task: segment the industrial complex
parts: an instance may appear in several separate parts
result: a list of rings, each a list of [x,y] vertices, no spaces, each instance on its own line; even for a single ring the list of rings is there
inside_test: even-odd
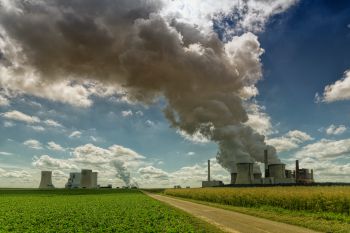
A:
[[[294,184],[305,184],[314,183],[313,170],[305,169],[306,168],[299,169],[299,160],[296,160],[295,167],[294,171],[285,169],[285,164],[281,163],[277,164],[269,163],[268,155],[268,151],[266,149],[264,152],[264,157],[265,173],[263,178],[259,165],[255,163],[236,163],[237,172],[231,172],[231,181],[229,186],[252,185],[271,185]],[[224,186],[223,181],[211,180],[210,173],[210,160],[208,160],[208,177],[207,181],[202,181],[202,187],[213,187]]]
[[[65,188],[71,189],[78,188],[92,189],[100,187],[97,185],[98,173],[88,169],[82,169],[80,173],[78,172],[71,172],[67,182],[65,186]],[[40,188],[42,189],[55,188],[53,184],[52,183],[52,171],[42,171],[41,174],[41,181],[39,187]]]

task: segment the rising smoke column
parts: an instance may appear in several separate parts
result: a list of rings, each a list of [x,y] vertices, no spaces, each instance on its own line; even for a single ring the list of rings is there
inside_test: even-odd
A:
[[[0,87],[4,89],[16,88],[23,92],[34,93],[31,83],[43,88],[69,80],[76,82],[97,81],[105,85],[122,87],[130,100],[151,104],[161,95],[169,102],[164,112],[172,127],[191,135],[199,132],[219,144],[218,160],[221,165],[229,170],[233,169],[235,163],[259,161],[263,163],[264,136],[258,134],[244,123],[249,119],[242,103],[242,92],[254,86],[262,77],[260,57],[263,52],[256,36],[250,32],[235,36],[223,43],[212,30],[204,30],[198,26],[178,20],[176,17],[164,16],[161,12],[165,2],[154,0],[143,1],[139,0],[121,0],[117,1],[107,0],[62,0],[30,1],[20,0],[8,1],[2,0],[0,8],[0,59],[5,62],[0,63]],[[270,147],[270,159],[278,161],[274,148]],[[126,184],[131,184],[127,174],[123,179]]]
[[[113,165],[117,172],[116,177],[120,179],[124,182],[127,187],[130,187],[130,173],[125,166],[123,162],[123,161],[118,160],[114,160],[110,162]]]

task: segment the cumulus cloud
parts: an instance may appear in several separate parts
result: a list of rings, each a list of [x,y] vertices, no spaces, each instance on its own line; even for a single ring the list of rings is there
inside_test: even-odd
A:
[[[68,136],[71,138],[80,138],[82,134],[80,131],[74,131]]]
[[[41,126],[36,126],[31,125],[27,126],[29,127],[36,131],[41,132],[45,131],[45,128]]]
[[[205,144],[210,142],[209,138],[204,135],[199,131],[197,131],[191,135],[182,130],[177,130],[177,133],[181,136],[186,140],[190,142],[192,142],[196,144]]]
[[[48,119],[44,121],[45,124],[49,126],[56,127],[63,127],[61,124],[56,121],[51,119]]]
[[[124,117],[128,117],[133,116],[133,114],[132,110],[125,110],[121,112],[122,116]]]
[[[311,144],[309,144],[305,146],[295,154],[295,157],[300,158],[313,158],[321,160],[324,159],[336,159],[340,157],[344,157],[350,153],[350,139],[337,140],[333,140],[321,139],[321,140]]]
[[[24,179],[30,178],[32,177],[27,171],[23,170],[7,170],[0,168],[0,177],[3,178],[12,178],[19,179],[17,178]]]
[[[320,96],[317,92],[315,96],[316,102],[324,102],[329,103],[342,100],[349,100],[350,98],[350,70],[346,70],[344,74],[343,78],[337,81],[333,84],[329,85],[326,86],[322,95]]]
[[[5,96],[0,95],[0,106],[9,106],[10,102]]]
[[[52,141],[50,141],[49,143],[48,141],[48,145],[47,148],[51,150],[58,151],[65,151],[65,148],[64,148],[60,145]]]
[[[33,149],[37,149],[38,150],[43,149],[42,145],[39,141],[32,139],[28,140],[25,140],[27,141],[23,142],[24,145]]]
[[[32,163],[33,166],[43,170],[46,169],[61,169],[78,170],[78,167],[74,164],[72,164],[69,160],[59,159],[54,158],[49,156],[50,155],[43,155],[39,157],[34,157],[34,161]]]
[[[11,111],[3,113],[0,114],[2,117],[11,120],[20,121],[25,122],[31,124],[35,123],[39,123],[40,121],[40,119],[39,118],[35,116],[31,116],[24,113],[20,112],[16,110],[12,110],[14,111]]]
[[[287,151],[298,148],[302,143],[313,140],[311,136],[304,132],[297,130],[292,130],[294,131],[290,131],[284,135],[283,136],[269,139],[267,141],[268,144],[274,146],[278,152],[282,152]]]
[[[346,126],[342,125],[337,126],[332,124],[333,125],[331,125],[326,129],[326,133],[329,135],[338,135],[342,134],[347,130]]]
[[[7,128],[15,126],[15,123],[14,123],[10,121],[6,121],[2,124],[5,125],[3,126]]]

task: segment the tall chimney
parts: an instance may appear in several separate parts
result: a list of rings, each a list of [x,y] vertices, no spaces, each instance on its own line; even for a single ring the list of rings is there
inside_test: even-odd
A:
[[[311,180],[314,181],[314,178],[313,169],[311,169]]]
[[[265,178],[268,177],[269,177],[268,162],[268,151],[266,148],[264,151],[264,158],[265,172]]]
[[[300,181],[299,180],[299,162],[297,159],[296,161],[295,176],[296,182]]]
[[[210,160],[208,160],[208,181],[210,181]]]

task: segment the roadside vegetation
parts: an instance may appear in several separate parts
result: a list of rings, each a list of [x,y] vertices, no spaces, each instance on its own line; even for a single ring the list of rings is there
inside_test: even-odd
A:
[[[301,226],[324,232],[350,232],[350,187],[269,187],[267,188],[209,188],[187,189],[168,189],[163,192],[167,195],[170,195],[187,199],[200,203],[235,211],[273,220]]]
[[[62,190],[8,190],[0,190],[0,232],[220,232],[218,229],[187,214],[155,200],[145,195],[141,192],[137,190]]]

